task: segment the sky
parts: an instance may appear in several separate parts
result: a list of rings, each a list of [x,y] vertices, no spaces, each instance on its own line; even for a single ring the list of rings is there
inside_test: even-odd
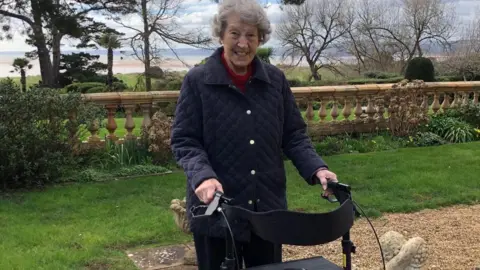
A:
[[[217,5],[211,1],[207,0],[182,0],[184,9],[182,13],[177,20],[182,27],[193,28],[201,28],[206,34],[210,34],[210,22],[217,9]],[[13,40],[4,41],[0,41],[0,52],[14,51],[19,52],[30,51],[35,49],[24,42],[24,37],[19,34],[18,20],[17,23],[13,24],[14,36]],[[476,9],[480,8],[480,0],[443,0],[448,2],[455,1],[457,14],[460,20],[465,22],[473,18]],[[282,11],[278,5],[276,0],[259,0],[263,5],[268,5],[267,14],[271,21],[273,30],[274,30],[282,15]],[[132,33],[132,31],[124,28],[113,22],[105,20],[102,16],[95,16],[99,21],[106,22],[109,26],[114,27],[119,31],[126,33],[127,35]],[[123,17],[123,21],[136,28],[141,27],[140,17],[136,16]],[[75,50],[76,41],[64,39],[62,49],[65,50]],[[276,47],[279,43],[274,37],[265,45]],[[178,45],[174,48],[185,48],[190,46]]]

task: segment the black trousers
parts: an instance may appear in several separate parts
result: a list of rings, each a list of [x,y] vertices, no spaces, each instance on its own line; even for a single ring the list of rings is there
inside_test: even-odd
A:
[[[251,241],[247,243],[240,242],[236,242],[235,246],[237,253],[239,262],[238,263],[241,269],[262,265],[281,262],[282,260],[282,245],[274,244],[264,240],[252,233]],[[198,266],[198,270],[218,270],[225,258],[226,254],[226,244],[224,239],[208,237],[203,235],[194,235],[194,239]]]

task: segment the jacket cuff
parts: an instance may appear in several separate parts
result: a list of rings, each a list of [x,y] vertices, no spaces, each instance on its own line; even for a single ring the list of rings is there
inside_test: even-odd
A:
[[[210,169],[203,169],[203,170],[196,172],[194,176],[192,177],[191,182],[191,186],[194,191],[196,190],[201,183],[206,180],[212,178],[216,179],[218,178],[216,174]]]

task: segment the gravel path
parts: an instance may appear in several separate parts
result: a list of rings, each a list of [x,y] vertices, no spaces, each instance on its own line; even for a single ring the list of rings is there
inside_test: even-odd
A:
[[[371,221],[379,237],[389,230],[394,230],[404,235],[407,239],[418,236],[422,237],[428,244],[428,257],[424,269],[471,270],[480,265],[480,204],[466,206],[454,206],[434,210],[430,209],[408,214],[386,214],[379,218]],[[383,269],[379,247],[372,229],[366,219],[362,218],[355,223],[351,232],[351,238],[357,248],[356,254],[352,254],[352,263],[359,269]],[[321,255],[337,264],[341,265],[341,242],[339,240],[325,245],[312,247],[298,247],[284,246],[284,260],[289,260]]]

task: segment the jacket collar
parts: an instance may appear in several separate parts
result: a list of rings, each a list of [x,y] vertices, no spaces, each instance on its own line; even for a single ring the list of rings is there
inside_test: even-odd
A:
[[[208,59],[205,64],[205,84],[222,84],[227,85],[232,83],[232,82],[226,69],[221,60],[221,55],[223,51],[223,47],[218,47],[214,52]],[[252,62],[254,68],[253,71],[252,78],[260,80],[270,84],[270,79],[266,71],[265,64],[258,56],[255,56]]]

